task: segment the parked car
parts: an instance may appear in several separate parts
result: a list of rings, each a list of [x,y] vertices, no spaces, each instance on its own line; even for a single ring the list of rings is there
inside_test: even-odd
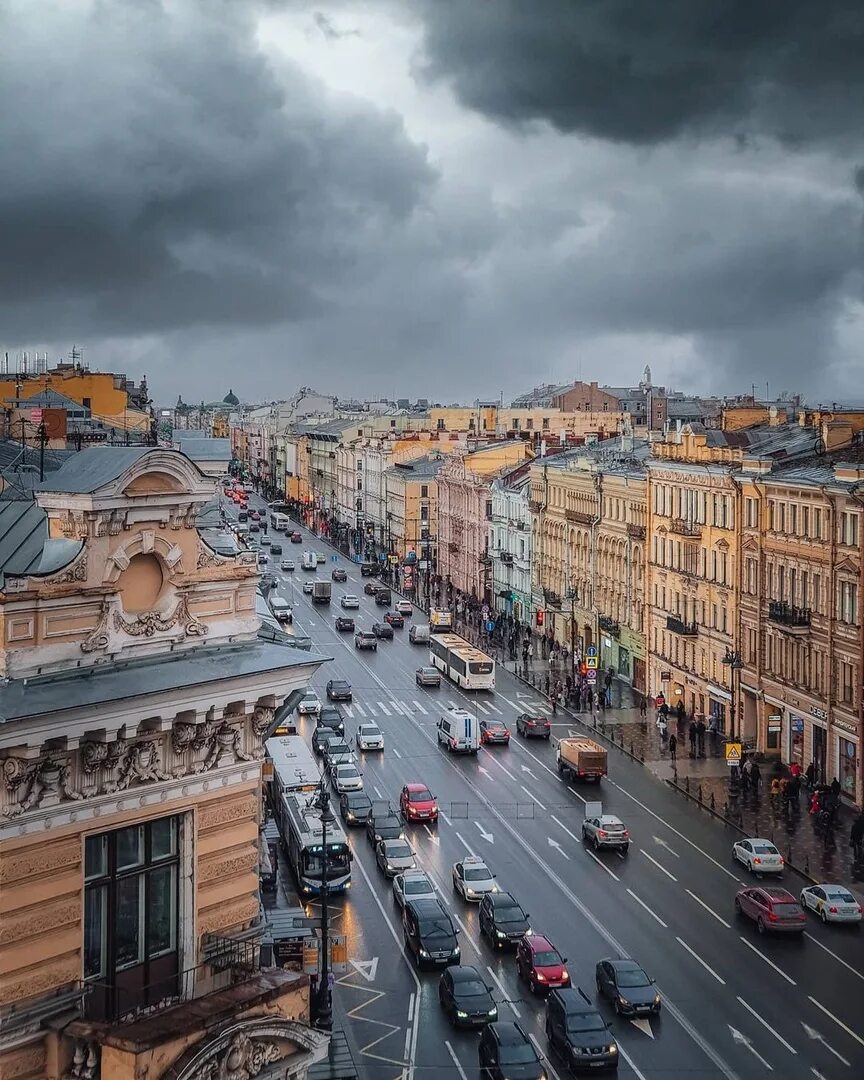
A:
[[[382,733],[376,724],[367,722],[359,725],[357,730],[356,741],[357,749],[361,751],[378,750],[384,750],[384,739]]]
[[[426,785],[421,783],[408,783],[403,786],[400,795],[400,809],[404,819],[408,822],[422,822],[437,823],[439,813],[437,801]]]
[[[767,839],[759,838],[747,838],[736,841],[732,848],[733,858],[745,866],[752,873],[759,874],[783,874],[785,864],[783,857],[773,842]]]
[[[360,608],[360,600],[358,596],[347,594],[341,598],[340,603],[341,607],[346,610],[350,609],[355,610]]]
[[[518,976],[528,982],[531,992],[535,994],[547,992],[551,989],[570,985],[570,978],[565,959],[545,936],[533,934],[527,934],[522,937],[517,946],[516,963]]]
[[[400,600],[396,606],[396,611],[405,617],[411,617],[413,614],[413,606],[411,602],[407,600]]]
[[[355,633],[354,639],[355,649],[360,650],[366,650],[377,651],[377,646],[378,642],[376,634],[362,630]]]
[[[547,1073],[532,1042],[517,1022],[498,1022],[489,1023],[484,1029],[479,1040],[478,1053],[481,1075],[489,1080],[545,1080]]]
[[[497,1020],[498,1010],[493,998],[491,990],[475,967],[454,965],[447,968],[442,975],[439,984],[438,994],[441,1007],[454,1026],[475,1027],[486,1025]]]
[[[604,959],[597,963],[595,970],[595,980],[598,994],[611,1002],[619,1015],[628,1016],[657,1015],[661,1009],[661,998],[654,985],[653,981],[637,963],[631,959]]]
[[[524,738],[535,737],[549,739],[551,734],[551,723],[548,718],[538,713],[521,712],[517,718],[516,727],[517,733]]]
[[[862,906],[845,886],[834,884],[813,884],[802,889],[800,896],[801,907],[819,915],[823,923],[860,923],[862,919]]]
[[[617,816],[606,814],[583,819],[582,828],[582,840],[593,844],[595,852],[605,847],[610,848],[616,848],[626,855],[629,849],[630,839],[630,834],[623,822]]]
[[[393,628],[389,624],[376,622],[372,626],[372,631],[375,637],[380,640],[393,640],[394,635]]]
[[[335,620],[335,627],[337,631],[344,632],[355,632],[355,624],[353,618],[345,616],[338,616]]]
[[[766,887],[745,887],[737,892],[734,903],[736,915],[746,916],[756,922],[757,929],[761,935],[767,932],[802,933],[806,927],[806,914],[794,895],[784,888],[773,886]]]
[[[329,701],[338,701],[351,702],[353,698],[351,684],[345,680],[339,679],[330,679],[326,686],[326,693]]]
[[[510,729],[503,721],[495,719],[481,719],[479,722],[481,744],[485,745],[496,744],[509,745],[511,734]]]
[[[402,615],[397,612],[387,612],[383,617],[384,621],[394,628],[404,628],[404,619]]]
[[[348,826],[355,826],[364,824],[372,806],[371,801],[367,795],[361,791],[343,793],[339,800],[341,818]]]
[[[347,572],[342,568],[336,568],[331,571],[331,580],[335,582],[343,583],[347,581]]]
[[[440,687],[441,683],[441,677],[440,672],[436,668],[429,666],[425,666],[417,669],[415,673],[415,681],[418,686],[429,687]]]

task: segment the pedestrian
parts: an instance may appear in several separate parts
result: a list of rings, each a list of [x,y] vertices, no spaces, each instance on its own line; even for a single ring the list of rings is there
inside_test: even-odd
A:
[[[856,862],[860,862],[864,851],[864,812],[860,812],[851,828],[850,833],[850,845],[853,849],[853,857]]]
[[[691,720],[688,730],[689,743],[690,747],[690,757],[695,759],[696,755],[697,729],[696,723]]]
[[[778,808],[779,800],[781,793],[781,778],[775,775],[771,780],[770,789],[770,795],[772,806],[775,810]]]
[[[590,686],[588,686],[586,694],[586,703],[587,711],[593,711],[594,700],[593,699],[593,692]]]
[[[751,780],[754,792],[754,795],[758,797],[761,780],[761,771],[757,761],[753,761],[751,769]]]
[[[793,761],[790,766],[790,775],[794,780],[800,777],[802,772],[800,764],[796,761]]]
[[[647,719],[647,695],[642,694],[640,700],[639,709],[640,707],[640,716],[643,721]]]
[[[685,718],[685,708],[683,700],[679,700],[676,707],[676,712],[678,724],[682,724]]]
[[[811,796],[808,811],[811,816],[814,820],[814,826],[816,821],[816,820],[821,811],[821,799],[819,790],[814,790]]]
[[[606,707],[606,695],[604,690],[598,689],[597,692],[597,701],[598,705],[601,710],[605,711]]]
[[[673,733],[669,735],[668,745],[671,761],[675,764],[677,760],[677,736]]]
[[[835,777],[830,786],[830,790],[834,801],[839,805],[839,802],[841,787],[839,780]]]
[[[557,692],[553,692],[551,698],[552,714],[553,716],[557,715],[557,699],[558,697]]]
[[[743,764],[740,771],[740,780],[742,793],[747,793],[750,787],[751,780],[752,764],[748,757]]]
[[[698,755],[701,759],[705,757],[705,745],[706,727],[704,719],[701,715],[697,725],[697,733]]]
[[[550,677],[548,672],[545,677],[545,695],[548,697],[550,693]]]

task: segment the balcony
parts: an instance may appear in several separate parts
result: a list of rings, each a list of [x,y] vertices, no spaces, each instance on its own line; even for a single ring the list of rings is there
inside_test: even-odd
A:
[[[492,562],[492,556],[488,552],[484,552],[479,555],[479,560],[480,565],[485,566],[491,566]]]
[[[591,525],[595,518],[589,513],[567,509],[565,512],[565,519],[570,522]]]
[[[512,565],[514,561],[514,557],[510,552],[502,551],[499,555],[501,562],[506,565]]]
[[[667,630],[681,636],[690,637],[696,637],[698,632],[696,623],[688,623],[684,621],[678,616],[669,615],[667,618]]]
[[[618,622],[608,616],[600,614],[598,618],[598,624],[600,629],[613,636],[618,636],[620,632],[620,628]]]
[[[558,608],[560,609],[562,605],[561,597],[553,591],[549,590],[544,590],[544,596],[546,604],[550,607]]]
[[[795,607],[781,601],[770,601],[768,607],[768,619],[777,624],[787,631],[794,634],[805,634],[809,631],[811,624],[811,609]]]
[[[645,526],[632,524],[627,524],[627,533],[631,538],[645,541],[647,533]]]
[[[702,533],[702,526],[692,521],[678,518],[671,521],[670,527],[670,531],[678,535],[697,538],[701,537]]]
[[[531,499],[528,503],[530,510],[535,513],[539,513],[542,508],[542,503],[538,500]]]

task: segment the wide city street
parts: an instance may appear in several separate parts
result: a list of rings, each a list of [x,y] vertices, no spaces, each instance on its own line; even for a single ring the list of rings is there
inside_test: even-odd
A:
[[[408,643],[410,620],[375,652],[356,652],[352,636],[333,629],[343,593],[360,595],[360,611],[351,612],[359,629],[368,629],[383,613],[364,592],[359,568],[303,529],[304,545],[283,544],[283,553],[297,562],[294,573],[281,573],[277,557],[268,568],[278,576],[276,591],[293,605],[296,631],[311,635],[314,649],[334,658],[321,668],[315,684],[322,698],[329,677],[349,680],[354,702],[344,708],[348,737],[362,721],[374,720],[384,733],[385,751],[361,755],[366,794],[395,803],[404,782],[421,781],[437,796],[441,810],[439,825],[406,827],[420,865],[433,879],[461,934],[462,963],[476,965],[494,989],[501,1019],[517,1018],[547,1057],[543,1002],[517,977],[513,951],[494,952],[479,934],[476,908],[455,895],[450,877],[453,863],[468,853],[478,854],[530,914],[531,927],[549,937],[567,959],[573,981],[595,1002],[594,965],[605,957],[634,957],[655,980],[664,1005],[658,1019],[630,1021],[601,1006],[621,1049],[620,1076],[640,1078],[777,1077],[864,1077],[864,933],[823,925],[812,915],[803,938],[759,935],[753,923],[735,918],[735,890],[753,882],[731,856],[732,835],[690,807],[637,763],[610,750],[609,775],[600,787],[574,787],[555,771],[554,740],[574,730],[572,721],[555,717],[551,742],[511,739],[509,746],[483,747],[477,756],[455,757],[436,744],[435,721],[444,707],[454,704],[509,723],[526,707],[549,713],[549,706],[499,667],[495,693],[468,696],[446,681],[440,689],[420,689],[414,671],[429,660],[427,647]],[[361,1069],[369,1076],[475,1077],[478,1034],[454,1030],[440,1011],[435,972],[418,972],[404,951],[399,910],[362,829],[350,836],[355,855],[351,896],[338,904],[337,926],[348,935],[350,972],[336,982],[335,1007]],[[598,800],[627,824],[633,839],[628,856],[590,850],[579,837],[586,801]],[[328,580],[336,565],[347,569],[348,582],[334,585],[331,607],[315,607],[303,590],[302,551],[324,552],[327,560],[315,576]],[[782,883],[796,894],[806,882],[787,870]],[[562,1077],[567,1068],[553,1055],[546,1066],[551,1077]],[[310,739],[315,722],[308,720],[299,729]],[[252,496],[249,508],[266,505]]]

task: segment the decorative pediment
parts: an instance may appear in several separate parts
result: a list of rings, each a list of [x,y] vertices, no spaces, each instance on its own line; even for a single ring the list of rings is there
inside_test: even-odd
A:
[[[275,1075],[271,1067],[278,1062],[284,1062],[284,1072],[280,1069],[279,1076],[305,1075],[309,1065],[326,1057],[330,1036],[297,1021],[272,1016],[232,1022],[229,1026],[189,1048],[173,1066],[172,1073],[178,1080],[252,1080],[266,1072],[267,1077]]]
[[[835,565],[836,573],[845,573],[857,577],[859,574],[859,568],[857,563],[852,559],[848,557],[842,557]]]
[[[749,553],[759,553],[759,544],[757,539],[753,536],[748,536],[744,538],[742,545],[742,551]]]

